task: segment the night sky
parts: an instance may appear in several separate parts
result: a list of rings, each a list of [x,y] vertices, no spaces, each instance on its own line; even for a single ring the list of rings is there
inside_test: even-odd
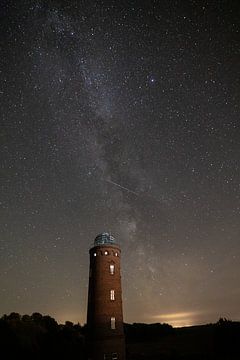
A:
[[[14,311],[29,314],[35,311],[53,316],[60,322],[68,320],[84,324],[86,320],[89,258],[88,251],[98,233],[108,231],[116,238],[122,249],[122,273],[124,322],[167,322],[175,326],[216,322],[220,316],[240,321],[240,186],[240,23],[240,2],[231,0],[213,1],[150,0],[146,1],[9,1],[5,0],[0,3],[1,30],[0,37],[1,173],[0,300],[0,315]]]

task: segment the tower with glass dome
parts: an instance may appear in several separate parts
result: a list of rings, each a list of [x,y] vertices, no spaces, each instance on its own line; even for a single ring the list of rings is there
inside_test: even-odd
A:
[[[88,347],[89,359],[96,360],[125,360],[125,346],[123,326],[122,298],[120,264],[121,251],[119,246],[116,242],[114,237],[108,233],[103,233],[98,235],[95,239],[93,247],[89,249],[90,258],[89,281],[88,300],[87,323]]]

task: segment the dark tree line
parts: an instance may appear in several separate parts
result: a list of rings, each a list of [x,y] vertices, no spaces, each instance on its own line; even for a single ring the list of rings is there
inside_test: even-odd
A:
[[[240,322],[235,322],[221,317],[215,326],[214,339],[216,353],[219,359],[236,360],[240,359]]]
[[[161,360],[188,360],[192,359],[196,360],[204,358],[201,354],[202,349],[197,348],[193,350],[195,354],[194,357],[189,352],[187,344],[194,335],[197,340],[203,337],[207,338],[212,345],[210,350],[205,351],[204,360],[212,359],[233,360],[240,360],[240,323],[231,321],[226,319],[221,319],[215,324],[210,324],[198,327],[178,329],[173,328],[167,324],[143,324],[139,323],[129,324],[124,324],[124,329],[126,337],[127,349],[127,360],[153,360],[161,358]],[[34,313],[30,316],[16,313],[11,314],[0,317],[0,359],[15,359],[19,358],[28,359],[41,359],[45,358],[60,359],[67,359],[76,358],[80,360],[87,358],[86,353],[86,345],[85,338],[86,328],[68,321],[63,325],[59,324],[52,317],[38,313]],[[163,344],[161,350],[161,357],[157,350],[149,355],[149,342],[154,348],[155,344]],[[187,350],[180,354],[176,345],[179,341],[180,337],[182,342],[180,349],[185,349]],[[164,346],[164,338],[170,345],[170,349]],[[141,354],[138,350],[138,346],[141,346]],[[175,346],[176,350],[174,354],[172,353]],[[185,335],[181,339],[181,333]],[[132,351],[134,345],[134,354]]]
[[[60,325],[50,316],[44,316],[39,313],[33,313],[31,316],[27,315],[22,316],[17,313],[12,313],[9,315],[4,315],[0,320],[0,353],[6,357],[0,356],[0,358],[28,358],[41,359],[45,358],[60,359],[66,359],[77,356],[78,359],[85,359],[84,332],[83,328],[79,324],[75,325],[68,321],[64,325]]]
[[[128,343],[140,342],[149,341],[156,341],[163,337],[164,336],[170,335],[174,333],[174,330],[172,326],[168,324],[162,324],[158,323],[150,324],[138,323],[134,323],[132,324],[124,324],[124,330],[127,344]]]

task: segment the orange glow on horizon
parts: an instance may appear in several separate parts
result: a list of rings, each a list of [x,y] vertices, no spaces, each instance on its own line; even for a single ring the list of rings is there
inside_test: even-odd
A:
[[[154,319],[158,319],[162,322],[167,323],[175,327],[192,326],[196,324],[196,315],[199,315],[199,312],[179,312],[175,313],[172,313],[164,314],[153,316]]]

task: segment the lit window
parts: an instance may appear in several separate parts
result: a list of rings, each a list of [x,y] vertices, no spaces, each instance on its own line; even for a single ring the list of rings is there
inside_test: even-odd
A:
[[[96,253],[93,254],[95,258],[97,255]]]
[[[111,329],[116,329],[116,322],[115,317],[111,317]]]
[[[107,255],[108,255],[108,251],[105,251],[104,254]]]
[[[118,253],[116,251],[115,256],[118,256]]]
[[[114,273],[115,268],[113,264],[111,264],[110,267],[110,274],[113,275]]]
[[[114,290],[110,290],[110,300],[115,300],[115,291]]]

